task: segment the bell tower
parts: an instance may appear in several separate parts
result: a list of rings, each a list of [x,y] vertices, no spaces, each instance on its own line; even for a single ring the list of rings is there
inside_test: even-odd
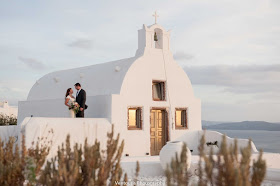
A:
[[[156,22],[157,20],[158,15],[155,12],[155,24],[151,25],[152,26],[147,26],[144,24],[142,29],[138,30],[138,49],[136,53],[136,55],[140,55],[144,53],[147,50],[159,50],[169,51],[170,49],[170,31],[167,31],[161,26]]]

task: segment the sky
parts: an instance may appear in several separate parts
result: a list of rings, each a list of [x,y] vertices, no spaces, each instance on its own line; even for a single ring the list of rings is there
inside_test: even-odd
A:
[[[177,62],[186,72],[191,80],[196,97],[200,98],[202,103],[202,119],[214,121],[229,121],[260,120],[280,123],[280,0],[274,0],[180,0],[143,0],[139,1],[127,0],[112,1],[107,0],[101,1],[86,0],[82,1],[67,0],[53,1],[55,0],[41,1],[34,0],[24,1],[16,0],[10,1],[0,0],[0,101],[7,100],[12,105],[17,105],[18,101],[26,100],[29,90],[38,79],[49,72],[101,63],[134,56],[137,49],[137,30],[141,29],[143,24],[150,25],[154,23],[153,13],[156,9],[159,15],[158,23],[171,32],[171,49]]]

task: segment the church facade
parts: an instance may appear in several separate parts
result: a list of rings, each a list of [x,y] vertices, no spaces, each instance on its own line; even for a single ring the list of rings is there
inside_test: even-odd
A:
[[[143,25],[142,29],[138,30],[138,48],[134,57],[106,63],[79,68],[54,72],[46,75],[37,81],[30,91],[26,101],[19,102],[19,108],[18,123],[23,122],[26,117],[55,118],[65,118],[69,115],[67,107],[63,104],[66,89],[73,86],[76,82],[81,83],[82,87],[87,93],[87,102],[88,108],[85,113],[85,119],[103,118],[110,123],[115,125],[115,130],[125,141],[125,146],[124,153],[130,156],[158,155],[161,149],[168,141],[177,139],[187,131],[201,130],[201,102],[194,95],[191,83],[187,75],[174,59],[170,47],[170,31],[166,31],[162,26],[156,24],[149,26]],[[82,124],[82,119],[77,119],[73,118],[72,120],[76,120]]]

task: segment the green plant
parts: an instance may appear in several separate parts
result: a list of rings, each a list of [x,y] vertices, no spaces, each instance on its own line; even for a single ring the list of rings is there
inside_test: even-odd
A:
[[[13,115],[10,116],[3,114],[0,113],[0,126],[3,125],[17,125],[17,118]]]

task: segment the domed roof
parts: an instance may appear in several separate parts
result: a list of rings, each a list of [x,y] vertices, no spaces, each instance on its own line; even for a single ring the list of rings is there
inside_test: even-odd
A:
[[[163,27],[157,24],[154,24],[150,26],[143,25],[143,27],[138,33],[138,49],[136,53],[135,57],[123,59],[111,62],[89,66],[73,69],[58,71],[48,74],[44,76],[35,83],[29,93],[27,100],[29,101],[34,100],[38,100],[59,99],[64,98],[67,88],[74,88],[74,84],[78,82],[82,85],[82,88],[86,90],[88,96],[120,94],[121,89],[124,78],[127,72],[134,61],[143,56],[145,48],[151,49],[152,44],[153,40],[150,39],[153,38],[154,30],[160,30],[159,37],[159,47],[157,47],[165,50],[169,50],[169,31],[165,31]]]
[[[86,90],[87,96],[104,95],[119,94],[120,92],[123,80],[128,70],[131,65],[136,59],[135,57],[120,60],[106,63],[93,65],[79,68],[59,71],[53,72],[44,76],[35,83],[29,93],[27,100],[36,100],[59,99],[64,98],[67,88],[74,88],[74,84],[78,82],[81,84],[82,88]]]

